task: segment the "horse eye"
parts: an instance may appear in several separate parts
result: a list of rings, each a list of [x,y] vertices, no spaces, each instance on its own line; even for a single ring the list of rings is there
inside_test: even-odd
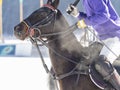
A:
[[[45,16],[43,17],[47,16],[47,13],[46,12],[42,12],[41,15],[41,16]]]

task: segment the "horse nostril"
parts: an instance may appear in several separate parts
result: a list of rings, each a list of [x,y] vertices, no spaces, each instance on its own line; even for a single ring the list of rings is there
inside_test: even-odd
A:
[[[14,27],[14,31],[16,31],[16,27]]]
[[[18,31],[20,27],[19,26],[15,26],[14,29],[14,31]]]

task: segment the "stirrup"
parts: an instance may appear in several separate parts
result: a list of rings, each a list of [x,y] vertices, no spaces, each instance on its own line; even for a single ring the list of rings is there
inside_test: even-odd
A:
[[[94,63],[92,63],[89,67],[89,75],[92,82],[99,88],[103,90],[115,90],[112,85],[104,80],[102,76],[98,73],[94,66]]]

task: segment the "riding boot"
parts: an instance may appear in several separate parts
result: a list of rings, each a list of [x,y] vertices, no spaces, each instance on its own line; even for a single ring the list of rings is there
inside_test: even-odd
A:
[[[114,69],[113,73],[112,73],[108,79],[108,80],[113,86],[114,88],[115,86],[116,90],[120,90],[120,77],[117,71]]]
[[[116,90],[120,90],[120,77],[118,73],[112,65],[107,59],[105,56],[101,55],[97,61],[95,63],[95,67],[97,71],[101,74],[104,79],[105,80],[109,82],[111,85],[112,83],[112,85]]]

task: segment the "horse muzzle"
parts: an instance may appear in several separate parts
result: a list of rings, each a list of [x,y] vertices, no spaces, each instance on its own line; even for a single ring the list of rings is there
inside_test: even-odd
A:
[[[27,31],[28,33],[28,29],[27,29],[23,26],[20,24],[14,27],[14,33],[15,37],[21,40],[25,40],[27,38],[28,34]]]

